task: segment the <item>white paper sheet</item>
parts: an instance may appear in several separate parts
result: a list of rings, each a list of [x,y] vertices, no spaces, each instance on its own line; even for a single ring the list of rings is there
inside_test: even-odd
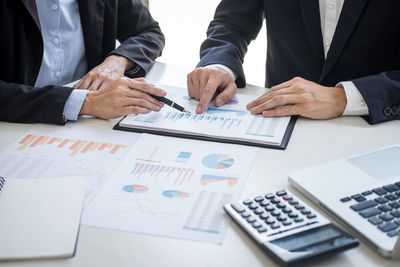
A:
[[[277,145],[281,144],[284,135],[291,117],[271,118],[265,118],[260,115],[254,116],[247,111],[246,106],[250,101],[254,100],[257,96],[239,94],[222,107],[215,107],[212,102],[204,113],[199,115],[195,113],[198,102],[188,97],[186,89],[162,85],[158,85],[169,93],[167,97],[192,112],[192,114],[186,114],[167,106],[159,112],[153,112],[143,115],[130,115],[120,122],[120,126],[131,127],[137,127],[145,129],[152,129],[163,130],[169,132],[194,134],[218,138],[226,138],[264,144],[273,144]]]
[[[247,179],[248,173],[253,163],[257,148],[244,146],[149,135],[144,134],[125,158],[86,209],[84,214],[82,223],[88,225],[149,234],[216,243],[222,243],[228,226],[228,221],[222,207],[227,203],[238,199]]]
[[[112,173],[117,164],[120,162],[135,143],[140,134],[130,133],[105,129],[100,131],[96,128],[79,124],[71,123],[63,127],[55,126],[37,126],[19,138],[4,151],[0,155],[0,175],[8,179],[19,178],[46,178],[72,176],[86,176],[88,180],[85,197],[85,206]]]

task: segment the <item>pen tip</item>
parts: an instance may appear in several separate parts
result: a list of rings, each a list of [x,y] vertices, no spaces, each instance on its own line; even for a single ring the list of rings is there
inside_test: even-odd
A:
[[[184,110],[183,112],[186,113],[191,114],[191,112],[185,109]]]

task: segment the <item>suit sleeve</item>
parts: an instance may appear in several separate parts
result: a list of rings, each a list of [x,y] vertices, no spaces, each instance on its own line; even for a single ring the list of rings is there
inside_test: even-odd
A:
[[[222,0],[217,9],[213,20],[210,24],[207,31],[207,38],[202,44],[200,50],[200,61],[197,67],[201,67],[212,64],[221,64],[226,66],[233,70],[238,76],[236,83],[238,87],[244,87],[246,83],[242,65],[247,51],[247,47],[251,41],[255,39],[262,26],[264,15],[263,1],[259,0]]]
[[[371,124],[374,124],[387,121],[400,119],[400,71],[393,71],[389,72],[384,72],[377,75],[373,75],[351,80],[359,90],[365,101],[369,109],[369,113],[367,116],[363,116],[366,121]]]
[[[127,76],[134,77],[143,77],[150,69],[154,63],[155,59],[160,56],[165,43],[165,40],[158,23],[153,19],[146,7],[144,7],[140,0],[120,0],[118,6],[117,38],[122,44],[110,54],[124,56],[136,64],[136,67],[126,73]]]
[[[40,88],[12,83],[6,83],[0,80],[0,120],[9,122],[28,123],[41,122],[62,125],[66,124],[63,115],[64,106],[69,96],[73,90],[73,88],[62,87],[58,86],[48,86]]]

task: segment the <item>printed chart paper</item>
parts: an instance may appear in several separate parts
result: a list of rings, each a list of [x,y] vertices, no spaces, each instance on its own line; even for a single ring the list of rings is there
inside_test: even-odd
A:
[[[0,175],[7,179],[20,178],[46,178],[72,176],[85,176],[89,179],[86,187],[85,206],[99,189],[104,182],[112,173],[116,166],[124,157],[140,135],[138,134],[115,131],[107,129],[98,132],[98,129],[78,124],[71,124],[63,127],[55,126],[37,126],[19,138],[4,151],[0,155]]]
[[[224,214],[223,205],[238,199],[247,179],[248,173],[253,163],[257,148],[193,140],[164,137],[144,134],[125,158],[86,209],[83,218],[83,224],[114,229],[186,239],[216,243],[222,243],[228,226],[227,215]]]
[[[159,87],[165,89],[168,93],[167,97],[191,111],[191,114],[182,113],[168,106],[164,107],[160,112],[152,112],[147,114],[133,115],[129,115],[118,124],[122,127],[161,131],[184,134],[183,133],[201,136],[211,137],[217,139],[225,139],[251,142],[257,144],[261,144],[280,145],[290,121],[290,117],[270,118],[265,118],[260,115],[255,116],[250,114],[246,107],[248,103],[256,98],[256,96],[239,94],[227,103],[221,107],[215,107],[212,102],[203,114],[195,114],[198,101],[189,98],[186,89],[169,86],[161,85]]]

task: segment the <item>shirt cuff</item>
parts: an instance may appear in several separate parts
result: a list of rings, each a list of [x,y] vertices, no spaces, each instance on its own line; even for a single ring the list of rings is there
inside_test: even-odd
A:
[[[342,82],[336,85],[336,87],[342,87],[344,90],[346,95],[347,101],[347,103],[344,111],[342,115],[347,116],[357,116],[368,115],[369,113],[369,109],[363,97],[353,82],[347,81],[346,82]]]
[[[237,79],[237,74],[232,70],[228,67],[224,65],[220,64],[213,64],[205,66],[205,68],[218,68],[223,70],[229,73],[231,77],[232,77],[234,81]]]
[[[77,120],[80,111],[86,98],[86,96],[89,91],[90,90],[84,90],[76,89],[74,90],[73,90],[66,102],[64,108],[63,114],[64,114],[66,120],[75,121]]]

